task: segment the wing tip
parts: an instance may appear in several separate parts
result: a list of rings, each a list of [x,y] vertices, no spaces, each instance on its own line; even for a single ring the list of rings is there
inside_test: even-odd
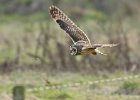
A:
[[[120,44],[121,43],[116,43],[115,46],[119,46]]]
[[[59,17],[60,13],[60,9],[53,5],[52,4],[49,8],[49,12],[50,12],[52,18],[55,20]]]
[[[50,13],[52,11],[56,11],[60,9],[54,5],[52,5],[49,7]]]
[[[55,8],[57,6],[51,5],[49,8],[49,10],[51,10]]]

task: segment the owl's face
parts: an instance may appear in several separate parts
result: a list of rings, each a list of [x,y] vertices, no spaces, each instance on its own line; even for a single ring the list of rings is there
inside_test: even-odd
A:
[[[71,45],[70,48],[70,54],[74,56],[75,55],[80,55],[82,50],[82,47],[84,46],[76,45]]]

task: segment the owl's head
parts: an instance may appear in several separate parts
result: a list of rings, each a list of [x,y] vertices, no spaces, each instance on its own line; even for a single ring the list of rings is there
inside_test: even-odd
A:
[[[77,45],[71,45],[70,48],[70,54],[74,56],[76,55],[80,55],[81,53],[82,47]]]

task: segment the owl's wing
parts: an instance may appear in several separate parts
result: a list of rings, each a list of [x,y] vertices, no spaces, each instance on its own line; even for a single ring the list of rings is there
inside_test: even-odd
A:
[[[50,13],[52,17],[59,25],[62,29],[66,31],[67,34],[68,32],[68,34],[72,40],[73,42],[82,41],[80,40],[87,42],[85,43],[90,44],[90,41],[86,34],[78,27],[77,28],[77,24],[76,26],[73,21],[72,21],[67,17],[68,16],[64,14],[60,9],[55,6],[50,6]]]
[[[109,48],[114,47],[119,45],[119,43],[115,44],[95,44],[91,47],[98,48],[100,47],[101,48],[109,47],[111,47]]]

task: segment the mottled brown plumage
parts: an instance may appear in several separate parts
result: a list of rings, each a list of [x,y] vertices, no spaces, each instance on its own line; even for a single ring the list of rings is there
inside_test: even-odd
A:
[[[76,26],[78,25],[73,24],[75,23],[71,21],[60,9],[55,6],[51,6],[50,8],[50,12],[53,19],[59,24],[61,28],[67,32],[71,37],[74,42],[76,42],[82,40],[87,42],[90,43],[89,39],[88,38],[84,32],[78,27]]]
[[[105,55],[107,54],[104,54],[97,49],[99,47],[112,47],[117,45],[115,44],[97,44],[91,45],[90,41],[86,34],[71,20],[70,21],[70,17],[69,19],[66,14],[63,13],[60,9],[55,6],[50,6],[50,13],[53,19],[58,23],[61,28],[62,29],[69,35],[72,40],[74,44],[70,46],[70,51],[71,55],[75,55],[88,54],[92,54],[96,55],[98,53]]]

